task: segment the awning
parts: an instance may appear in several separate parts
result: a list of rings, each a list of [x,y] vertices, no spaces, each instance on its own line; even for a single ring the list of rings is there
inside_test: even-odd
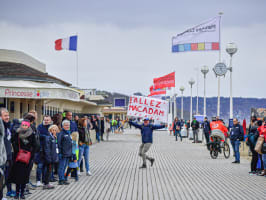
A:
[[[18,80],[16,81],[0,81],[0,97],[5,98],[16,98],[37,99],[63,99],[75,101],[80,101],[80,96],[79,92],[71,88],[61,85],[54,83],[48,83],[29,81]]]

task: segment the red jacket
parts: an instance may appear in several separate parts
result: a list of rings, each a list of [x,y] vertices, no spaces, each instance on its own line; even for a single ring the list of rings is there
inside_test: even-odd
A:
[[[264,136],[264,140],[266,141],[266,122],[265,124],[259,127],[258,130],[261,137],[261,135]]]
[[[210,124],[211,131],[212,130],[218,130],[216,129],[221,130],[224,134],[226,138],[227,136],[227,134],[228,130],[221,121],[212,121]]]

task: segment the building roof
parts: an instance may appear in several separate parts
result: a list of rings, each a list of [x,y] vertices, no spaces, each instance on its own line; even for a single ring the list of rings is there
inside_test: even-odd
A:
[[[12,50],[8,50],[0,49],[0,79],[3,80],[27,80],[45,82],[53,82],[67,86],[71,86],[71,84],[67,82],[55,77],[50,75],[46,72],[46,68],[45,64],[42,63],[26,54],[22,52]]]

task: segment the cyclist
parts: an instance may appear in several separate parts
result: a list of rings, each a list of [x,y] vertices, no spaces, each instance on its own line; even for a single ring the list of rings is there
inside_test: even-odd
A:
[[[210,122],[211,133],[211,137],[210,137],[212,142],[216,139],[220,140],[220,142],[222,142],[222,145],[223,143],[228,135],[227,136],[228,130],[224,124],[222,120],[218,119],[218,121],[216,117],[213,117],[212,120],[211,124]]]

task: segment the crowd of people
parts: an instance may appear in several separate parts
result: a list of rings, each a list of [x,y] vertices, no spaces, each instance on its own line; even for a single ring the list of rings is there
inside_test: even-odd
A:
[[[201,124],[198,122],[194,116],[192,123],[191,121],[185,122],[183,120],[179,120],[177,116],[172,124],[171,131],[173,131],[175,137],[177,142],[179,136],[182,142],[182,137],[180,132],[183,126],[186,126],[187,132],[187,138],[188,136],[190,126],[193,132],[193,143],[198,143],[198,136],[199,128],[201,128],[206,140],[206,144],[213,142],[213,137],[219,137],[221,144],[229,139],[233,150],[235,159],[232,163],[236,164],[240,164],[240,148],[241,142],[246,142],[252,155],[250,175],[266,176],[266,117],[262,120],[257,120],[256,116],[252,116],[250,125],[245,136],[244,132],[244,128],[236,118],[233,119],[233,123],[232,127],[227,127],[222,119],[219,119],[219,117],[213,117],[211,123],[206,116]],[[256,147],[258,140],[262,140],[261,141],[262,146]]]
[[[29,186],[40,187],[44,189],[53,189],[54,185],[50,182],[58,182],[59,185],[69,185],[68,176],[74,177],[77,182],[82,171],[84,173],[83,166],[85,162],[86,176],[92,176],[89,163],[89,151],[92,144],[91,131],[95,130],[97,142],[104,141],[103,134],[106,133],[106,140],[108,140],[111,129],[111,124],[109,120],[102,117],[92,115],[91,117],[86,116],[80,117],[76,115],[72,121],[72,113],[67,111],[62,114],[55,114],[54,116],[44,115],[42,123],[37,126],[37,112],[33,110],[24,114],[23,119],[14,119],[11,124],[8,110],[2,107],[0,110],[0,199],[3,199],[3,190],[6,185],[7,197],[13,197],[16,199],[25,199],[25,195],[30,193]],[[36,175],[36,184],[31,184],[30,177],[34,164],[37,164]],[[11,187],[15,183],[15,191]]]

